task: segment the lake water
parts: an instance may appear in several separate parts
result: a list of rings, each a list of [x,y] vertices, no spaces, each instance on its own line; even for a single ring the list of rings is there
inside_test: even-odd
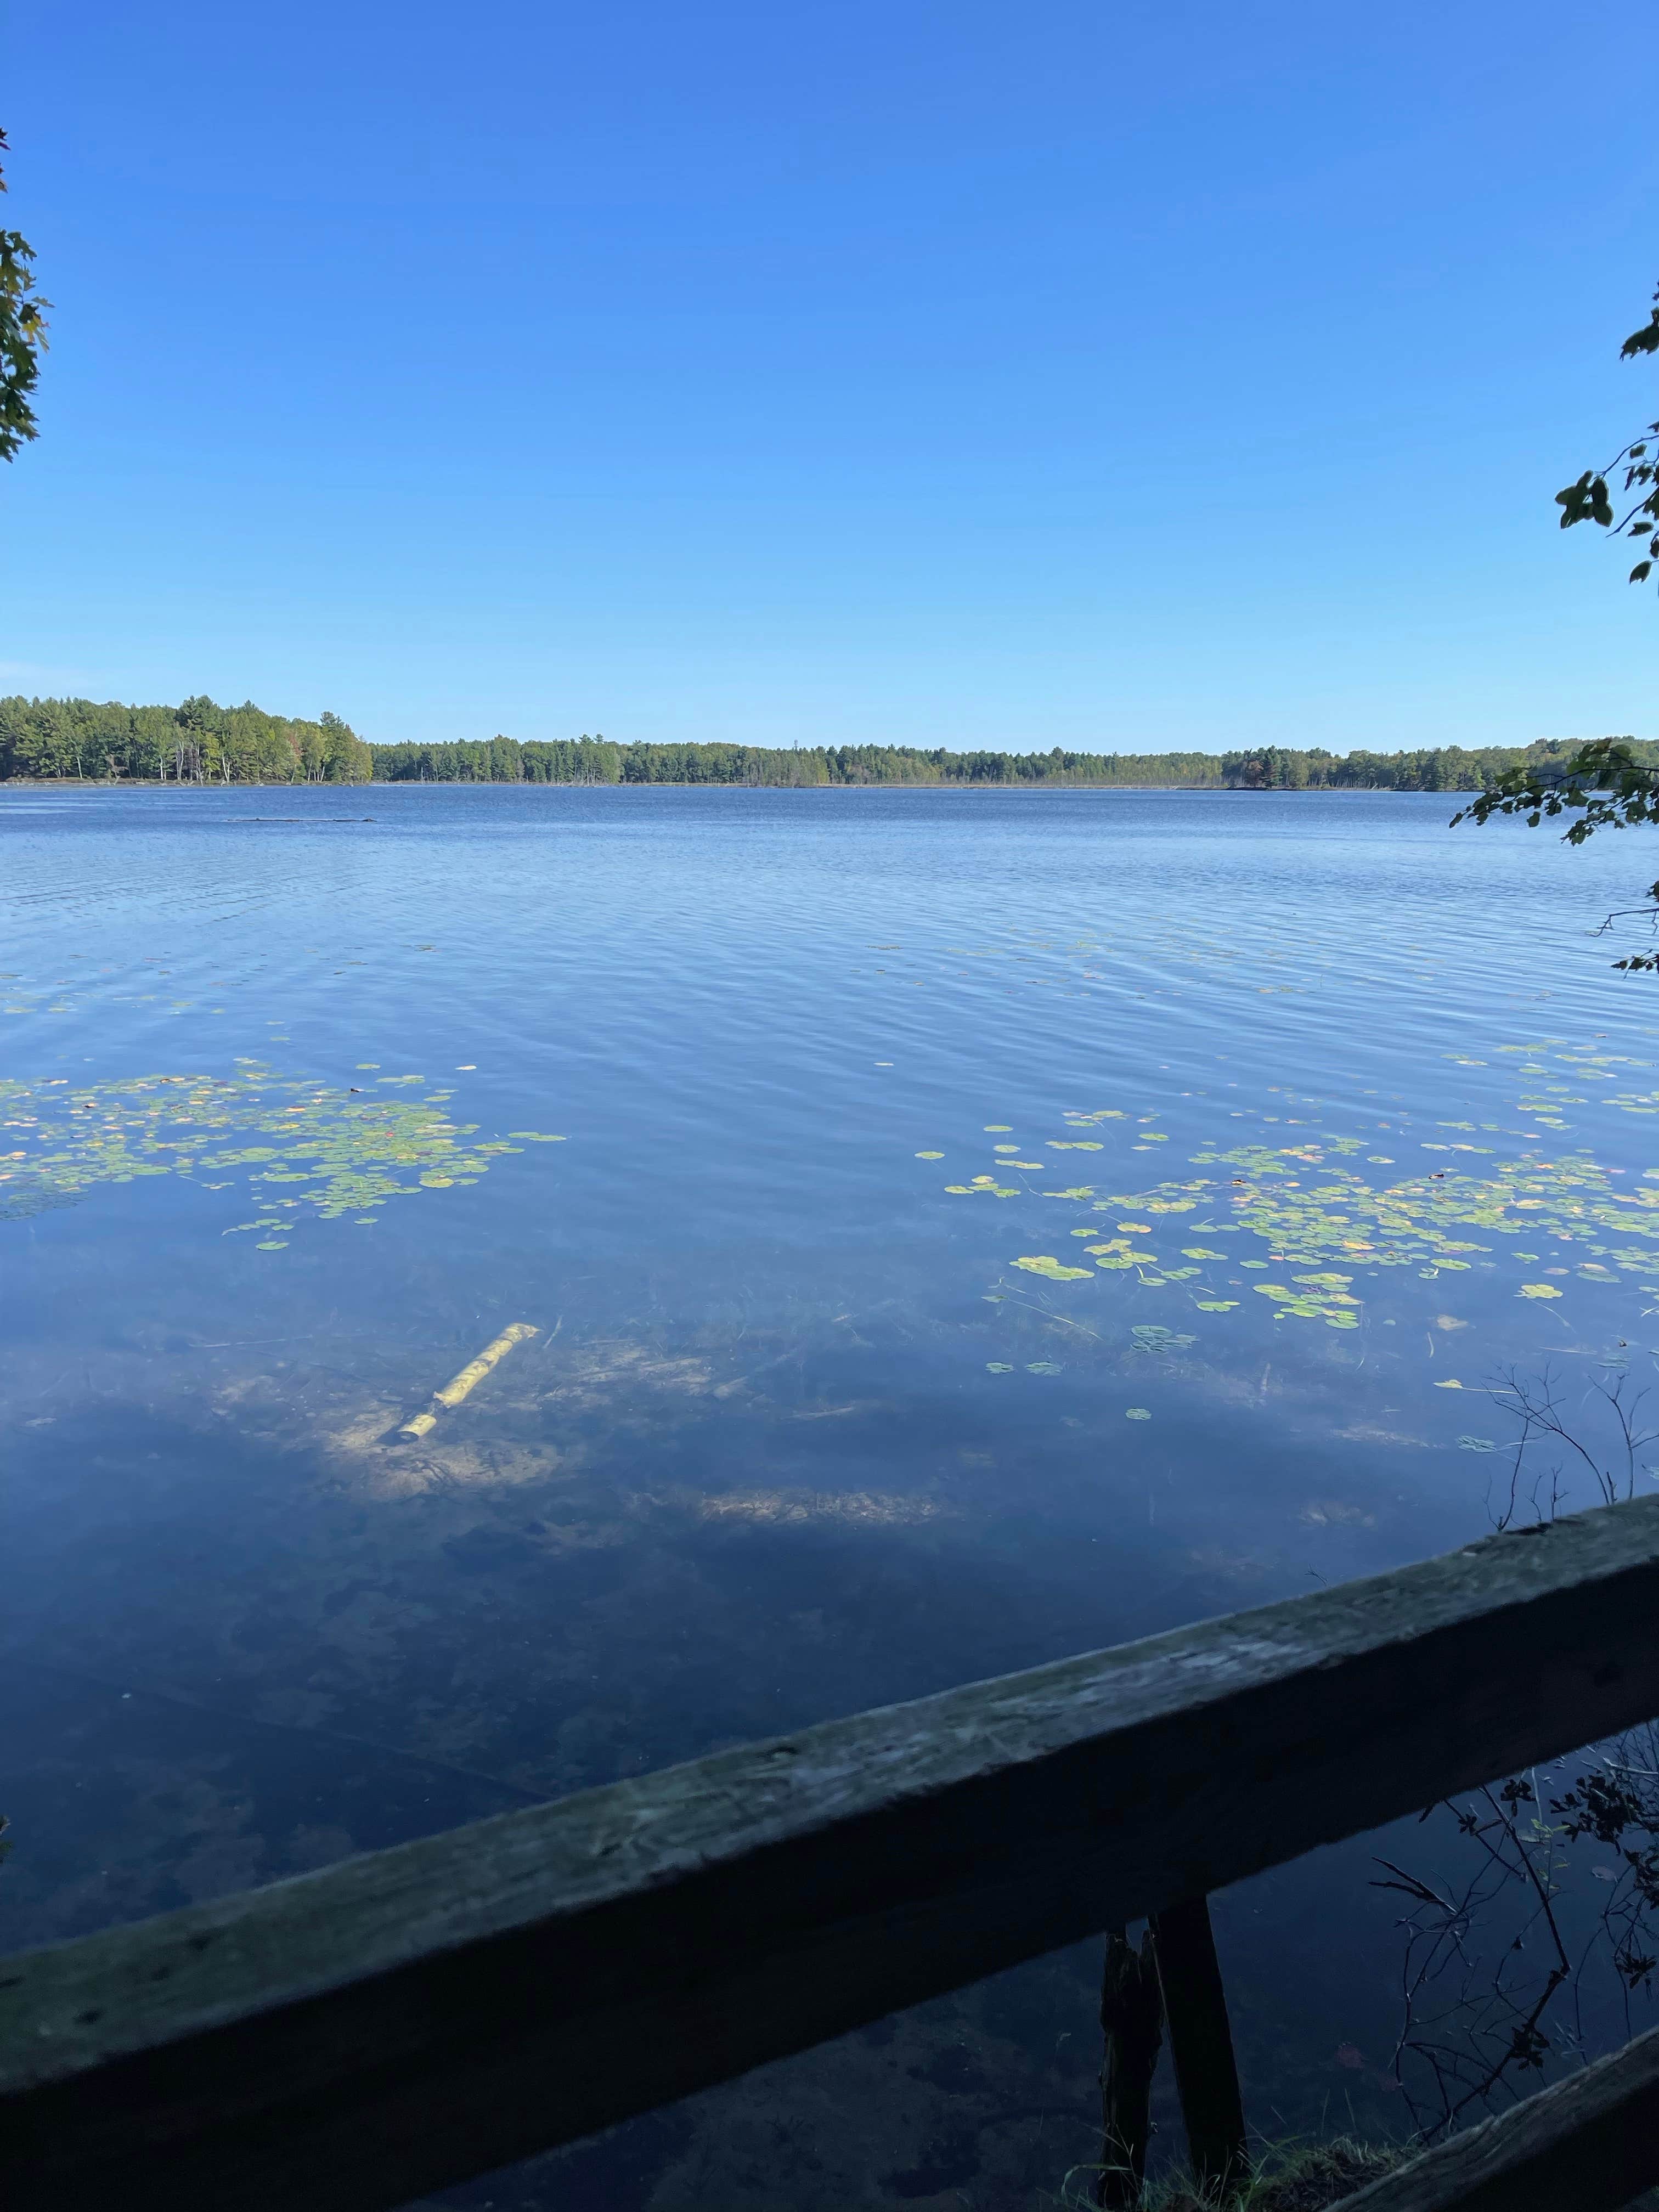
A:
[[[1595,1379],[1650,1373],[1659,1319],[1659,981],[1616,975],[1594,926],[1653,875],[1659,846],[1609,836],[1576,854],[1513,824],[1447,833],[1451,799],[1389,795],[399,787],[0,792],[2,1418],[5,1425],[6,1948],[71,1936],[743,1740],[1174,1626],[1435,1553],[1487,1527],[1514,1425],[1483,1386],[1547,1371],[1577,1432],[1599,1435]],[[1096,1953],[1084,1946],[532,2166],[445,2193],[456,2207],[1036,2206],[1093,2150]],[[1395,1914],[1358,1843],[1245,1886],[1216,1905],[1251,2116],[1265,2132],[1402,2124],[1388,2069],[1400,1971]],[[538,1330],[419,1443],[385,1439],[502,1326]]]

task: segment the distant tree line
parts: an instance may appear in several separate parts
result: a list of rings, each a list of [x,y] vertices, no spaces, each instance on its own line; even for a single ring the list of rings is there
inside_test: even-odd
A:
[[[1545,776],[1581,751],[1572,740],[1541,740],[1523,747],[1427,748],[1390,754],[1269,746],[1218,754],[957,751],[875,744],[793,749],[724,744],[619,744],[599,736],[541,741],[507,738],[436,744],[368,744],[331,713],[313,721],[272,715],[250,704],[228,708],[200,696],[175,708],[16,697],[0,700],[0,777],[228,783],[411,781],[824,787],[881,785],[1121,787],[1287,790],[1331,788],[1482,793],[1507,775]],[[1618,758],[1659,772],[1659,744],[1617,739]]]
[[[1539,770],[1573,756],[1579,749],[1577,740],[1538,740],[1525,747],[1435,747],[1385,754],[1358,749],[1340,757],[1322,749],[1300,750],[1272,746],[1222,756],[1218,781],[1227,787],[1253,789],[1358,788],[1425,792],[1479,792],[1514,769]],[[1659,744],[1625,738],[1615,741],[1635,755],[1659,763]]]
[[[1355,788],[1478,793],[1514,768],[1544,769],[1577,750],[1568,740],[1540,740],[1527,747],[1429,748],[1390,754],[1269,747],[1223,753],[1101,754],[1052,750],[1045,753],[966,752],[872,744],[829,748],[775,749],[721,744],[616,744],[599,738],[551,742],[521,742],[501,737],[485,742],[370,746],[375,781],[654,783],[807,787],[879,785],[1098,786],[1255,789]],[[1620,740],[1635,755],[1659,767],[1659,745]]]
[[[252,705],[224,708],[203,696],[175,707],[15,697],[0,698],[0,777],[211,783],[368,782],[374,774],[371,750],[342,720],[328,712],[312,721],[270,714]]]

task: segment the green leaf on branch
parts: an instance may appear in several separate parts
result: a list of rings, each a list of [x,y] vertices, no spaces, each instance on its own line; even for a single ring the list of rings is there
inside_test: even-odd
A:
[[[1586,471],[1574,483],[1565,488],[1555,495],[1556,503],[1563,507],[1559,526],[1565,530],[1585,520],[1611,521],[1611,509],[1605,481],[1591,471]]]
[[[1659,351],[1659,305],[1656,305],[1647,323],[1631,334],[1624,342],[1620,352],[1620,358],[1631,358],[1641,354],[1652,354]],[[1659,293],[1656,293],[1656,301],[1659,302]]]
[[[38,436],[38,422],[29,399],[38,382],[40,356],[46,349],[45,311],[52,303],[35,294],[32,266],[35,254],[20,233],[0,228],[0,459],[11,460],[25,441]],[[0,154],[8,149],[4,132],[0,130]],[[0,192],[8,189],[0,176]]]

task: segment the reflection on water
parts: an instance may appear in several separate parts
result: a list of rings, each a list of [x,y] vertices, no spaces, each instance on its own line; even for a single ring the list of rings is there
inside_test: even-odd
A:
[[[1656,1290],[1655,1001],[1583,933],[1621,894],[1620,852],[1565,854],[1518,830],[1446,838],[1441,801],[1326,796],[398,789],[362,824],[250,823],[235,793],[0,793],[5,946],[0,1288],[13,1717],[4,1800],[17,1841],[0,1887],[9,1945],[73,1934],[754,1736],[1280,1595],[1442,1549],[1485,1525],[1484,1389],[1500,1369],[1553,1364],[1580,1390],[1609,1354],[1645,1364]],[[1093,1961],[1086,1949],[1024,1970],[516,2174],[446,2194],[456,2204],[1034,2204],[1091,2145]],[[1395,1937],[1358,1845],[1246,1886],[1217,1907],[1252,2108],[1266,2125],[1386,2127]],[[397,1429],[514,1320],[538,1330],[418,1441]]]

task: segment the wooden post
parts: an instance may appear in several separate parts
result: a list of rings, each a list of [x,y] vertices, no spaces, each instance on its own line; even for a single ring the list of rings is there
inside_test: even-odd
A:
[[[1248,2172],[1246,2132],[1228,2015],[1206,1899],[1200,1894],[1154,1915],[1150,1924],[1194,2179],[1201,2191],[1224,2203],[1240,2187]]]
[[[1099,2015],[1105,2044],[1102,2075],[1103,2142],[1096,2203],[1111,2212],[1132,2212],[1140,2201],[1150,2131],[1150,2090],[1162,2040],[1162,2002],[1150,1927],[1138,1952],[1129,1946],[1123,1929],[1109,1929],[1107,1937]]]

